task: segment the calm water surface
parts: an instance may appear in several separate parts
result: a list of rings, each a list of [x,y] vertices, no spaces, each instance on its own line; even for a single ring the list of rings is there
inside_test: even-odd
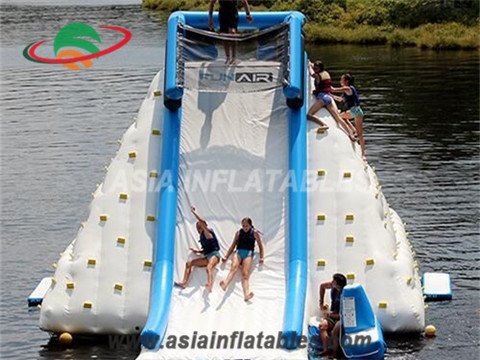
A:
[[[1,5],[1,201],[1,357],[8,359],[134,359],[138,353],[126,351],[111,352],[106,344],[80,344],[70,350],[48,347],[48,334],[38,330],[38,310],[27,310],[26,297],[41,278],[54,274],[50,264],[57,261],[59,254],[74,237],[80,222],[87,216],[91,193],[104,176],[103,167],[116,152],[118,140],[136,115],[150,82],[163,63],[165,20],[136,6],[112,5],[96,7],[54,6],[58,1],[42,1],[50,6],[26,6],[32,1],[16,0],[14,5]],[[479,355],[479,123],[479,58],[476,52],[437,52],[379,47],[328,46],[308,48],[313,58],[322,58],[335,81],[345,69],[356,75],[359,90],[368,112],[365,127],[369,162],[375,167],[389,202],[406,222],[422,271],[445,271],[453,276],[454,301],[430,304],[426,314],[428,323],[436,324],[439,337],[428,340],[421,337],[389,339],[388,359],[478,359]],[[61,27],[74,21],[85,22],[95,27],[106,25],[125,27],[133,33],[132,41],[122,50],[95,61],[92,68],[78,73],[61,67],[32,63],[23,58],[22,51],[27,44],[54,36]]]

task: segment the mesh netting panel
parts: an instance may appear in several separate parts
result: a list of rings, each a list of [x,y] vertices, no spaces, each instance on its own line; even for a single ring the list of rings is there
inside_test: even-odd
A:
[[[283,86],[288,83],[288,25],[284,24],[279,25],[258,31],[240,34],[219,34],[183,25],[178,26],[177,72],[178,86],[187,89],[209,92],[243,92],[262,91]]]

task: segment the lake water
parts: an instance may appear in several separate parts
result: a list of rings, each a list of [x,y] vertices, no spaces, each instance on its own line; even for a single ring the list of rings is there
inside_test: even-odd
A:
[[[78,344],[73,348],[65,349],[48,346],[49,335],[38,329],[38,310],[27,310],[25,299],[41,278],[54,274],[51,266],[74,236],[81,221],[87,217],[91,193],[104,176],[103,167],[117,151],[117,142],[136,114],[152,78],[163,65],[165,38],[165,18],[141,9],[139,5],[59,6],[70,3],[51,0],[35,3],[49,6],[32,6],[32,0],[16,0],[1,7],[1,231],[1,357],[7,359],[135,359],[136,352],[122,351],[112,352],[105,343]],[[365,127],[369,162],[375,167],[389,203],[406,222],[422,271],[443,271],[452,274],[454,298],[451,302],[431,303],[426,314],[427,322],[437,326],[438,336],[434,339],[417,338],[388,338],[389,359],[479,359],[479,354],[479,154],[479,57],[477,52],[430,52],[414,48],[392,49],[384,47],[336,46],[313,47],[307,48],[314,59],[321,57],[336,82],[344,69],[354,73],[367,113]],[[125,27],[132,32],[133,39],[123,50],[97,60],[91,69],[77,72],[60,67],[33,63],[25,60],[21,53],[27,44],[52,37],[63,26],[76,20],[96,27],[104,25]]]

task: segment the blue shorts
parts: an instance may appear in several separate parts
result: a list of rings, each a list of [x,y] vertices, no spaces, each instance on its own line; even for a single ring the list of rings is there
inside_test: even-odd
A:
[[[218,257],[219,261],[221,259],[221,255],[219,251],[213,251],[209,253],[204,256],[209,260],[214,256]]]
[[[241,262],[242,261],[249,257],[253,257],[254,253],[254,252],[250,250],[240,249],[238,251],[237,249],[237,254],[240,258]]]
[[[351,115],[354,117],[361,115],[364,115],[364,112],[360,106],[354,106],[349,109]]]
[[[322,100],[326,106],[330,105],[332,102],[332,97],[328,94],[330,93],[325,92],[321,92],[316,95],[317,100]]]

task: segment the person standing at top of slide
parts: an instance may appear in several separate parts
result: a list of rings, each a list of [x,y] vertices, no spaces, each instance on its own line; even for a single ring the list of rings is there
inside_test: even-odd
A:
[[[226,33],[233,34],[237,33],[238,23],[239,22],[237,0],[219,0],[220,7],[219,12],[220,33]],[[235,44],[225,42],[224,46],[226,57],[226,64],[232,64],[235,62],[236,52]],[[213,12],[215,4],[217,0],[211,0],[209,10],[209,28],[212,32],[214,28],[213,21]],[[250,24],[253,20],[253,19],[250,13],[250,7],[247,0],[241,0],[246,11],[246,19]]]

